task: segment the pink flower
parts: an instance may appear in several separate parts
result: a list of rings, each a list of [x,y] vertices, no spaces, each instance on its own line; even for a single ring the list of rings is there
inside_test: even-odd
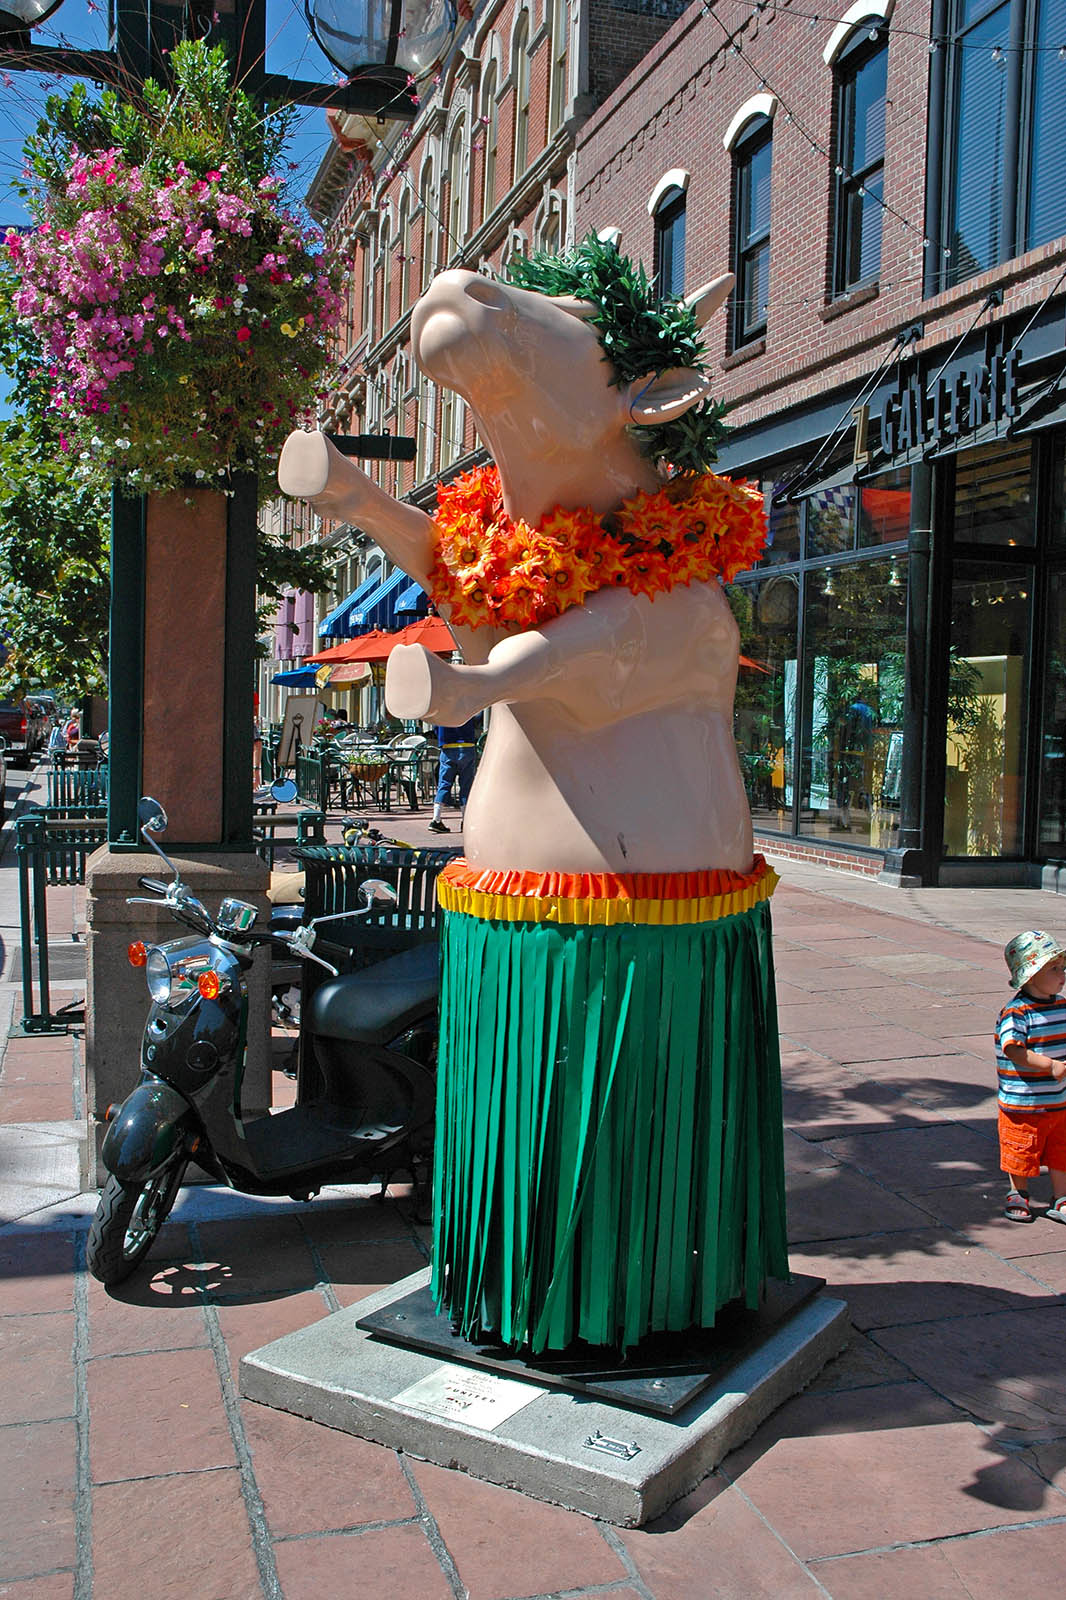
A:
[[[246,325],[242,325],[237,331],[236,337],[239,342],[246,342],[252,338],[251,330]]]

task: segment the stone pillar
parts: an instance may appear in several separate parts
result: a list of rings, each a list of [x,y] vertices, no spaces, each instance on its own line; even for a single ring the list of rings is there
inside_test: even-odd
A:
[[[86,1059],[89,1113],[98,1131],[108,1104],[125,1096],[137,1081],[143,1027],[150,1004],[142,973],[130,967],[125,952],[132,939],[164,943],[186,932],[164,909],[126,905],[127,896],[143,895],[137,876],[166,877],[162,861],[137,836],[137,798],[148,793],[162,805],[170,820],[162,845],[181,868],[182,877],[212,912],[227,894],[254,903],[266,919],[268,870],[252,849],[252,706],[255,636],[256,481],[247,475],[234,481],[232,494],[200,489],[128,499],[116,495],[112,539],[109,845],[92,857],[87,875],[88,966],[86,1004]],[[265,1112],[270,1102],[269,953],[259,952],[251,979],[247,1066],[242,1101],[244,1113]]]
[[[154,852],[113,854],[103,847],[91,857],[87,867],[88,964],[87,968],[86,1045],[87,1100],[93,1137],[88,1141],[90,1170],[85,1176],[89,1186],[105,1181],[99,1154],[107,1105],[124,1098],[138,1080],[141,1039],[150,1004],[143,970],[130,967],[126,952],[131,940],[159,943],[182,937],[187,930],[163,908],[126,904],[127,896],[145,896],[137,877],[169,878],[162,861]],[[217,854],[209,858],[172,854],[191,890],[213,911],[227,894],[257,905],[264,926],[271,910],[265,892],[270,877],[266,866],[256,854]],[[250,978],[247,1062],[241,1097],[245,1117],[266,1113],[271,1101],[269,949],[258,950]]]

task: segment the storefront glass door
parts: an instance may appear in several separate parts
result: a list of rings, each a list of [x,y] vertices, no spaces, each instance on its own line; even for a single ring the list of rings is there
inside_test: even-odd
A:
[[[957,561],[952,589],[947,694],[947,725],[943,855],[950,857],[1018,857],[1023,849],[1026,708],[1028,701],[1027,668],[1034,580],[1032,567]]]
[[[1049,575],[1041,750],[1040,755],[1038,838],[1040,856],[1059,858],[1066,854],[1066,572],[1059,570]]]
[[[902,561],[880,558],[808,570],[806,588],[799,833],[831,836],[838,841],[881,849],[894,848],[898,840],[904,680],[906,569]]]

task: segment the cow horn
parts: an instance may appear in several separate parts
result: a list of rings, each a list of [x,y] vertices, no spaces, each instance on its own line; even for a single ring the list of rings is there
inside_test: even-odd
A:
[[[696,290],[685,299],[685,303],[694,314],[699,325],[704,327],[715,311],[724,303],[735,284],[735,276],[731,273],[727,273]]]

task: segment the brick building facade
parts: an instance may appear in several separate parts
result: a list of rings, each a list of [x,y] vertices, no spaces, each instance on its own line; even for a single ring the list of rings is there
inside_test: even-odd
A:
[[[835,851],[861,868],[928,880],[1054,877],[1066,849],[1066,483],[1063,422],[1066,417],[1066,189],[1057,178],[1060,110],[1066,112],[1066,0],[835,0],[695,0],[502,0],[477,7],[403,135],[345,118],[309,198],[352,261],[348,325],[324,427],[414,435],[416,461],[375,468],[386,488],[427,504],[437,481],[472,460],[478,447],[463,405],[415,372],[408,347],[410,308],[432,273],[452,264],[498,273],[516,251],[562,246],[592,230],[613,238],[673,292],[689,292],[729,267],[739,278],[731,303],[711,326],[709,347],[732,426],[719,466],[763,484],[771,532],[765,560],[732,591],[748,659],[737,696],[737,742],[757,825],[783,849]],[[363,575],[367,544],[358,530],[328,530],[349,563],[338,567],[337,600]]]
[[[733,591],[746,655],[760,665],[740,674],[737,739],[757,825],[784,852],[803,848],[926,881],[1056,878],[1066,847],[1063,454],[1066,280],[1066,196],[1055,172],[1060,113],[1066,103],[1066,7],[1052,3],[859,0],[852,6],[721,1],[691,6],[580,129],[575,167],[574,231],[614,229],[621,247],[689,292],[729,267],[739,278],[732,305],[713,327],[710,348],[734,430],[720,456],[721,469],[762,482],[772,537],[764,562]]]

